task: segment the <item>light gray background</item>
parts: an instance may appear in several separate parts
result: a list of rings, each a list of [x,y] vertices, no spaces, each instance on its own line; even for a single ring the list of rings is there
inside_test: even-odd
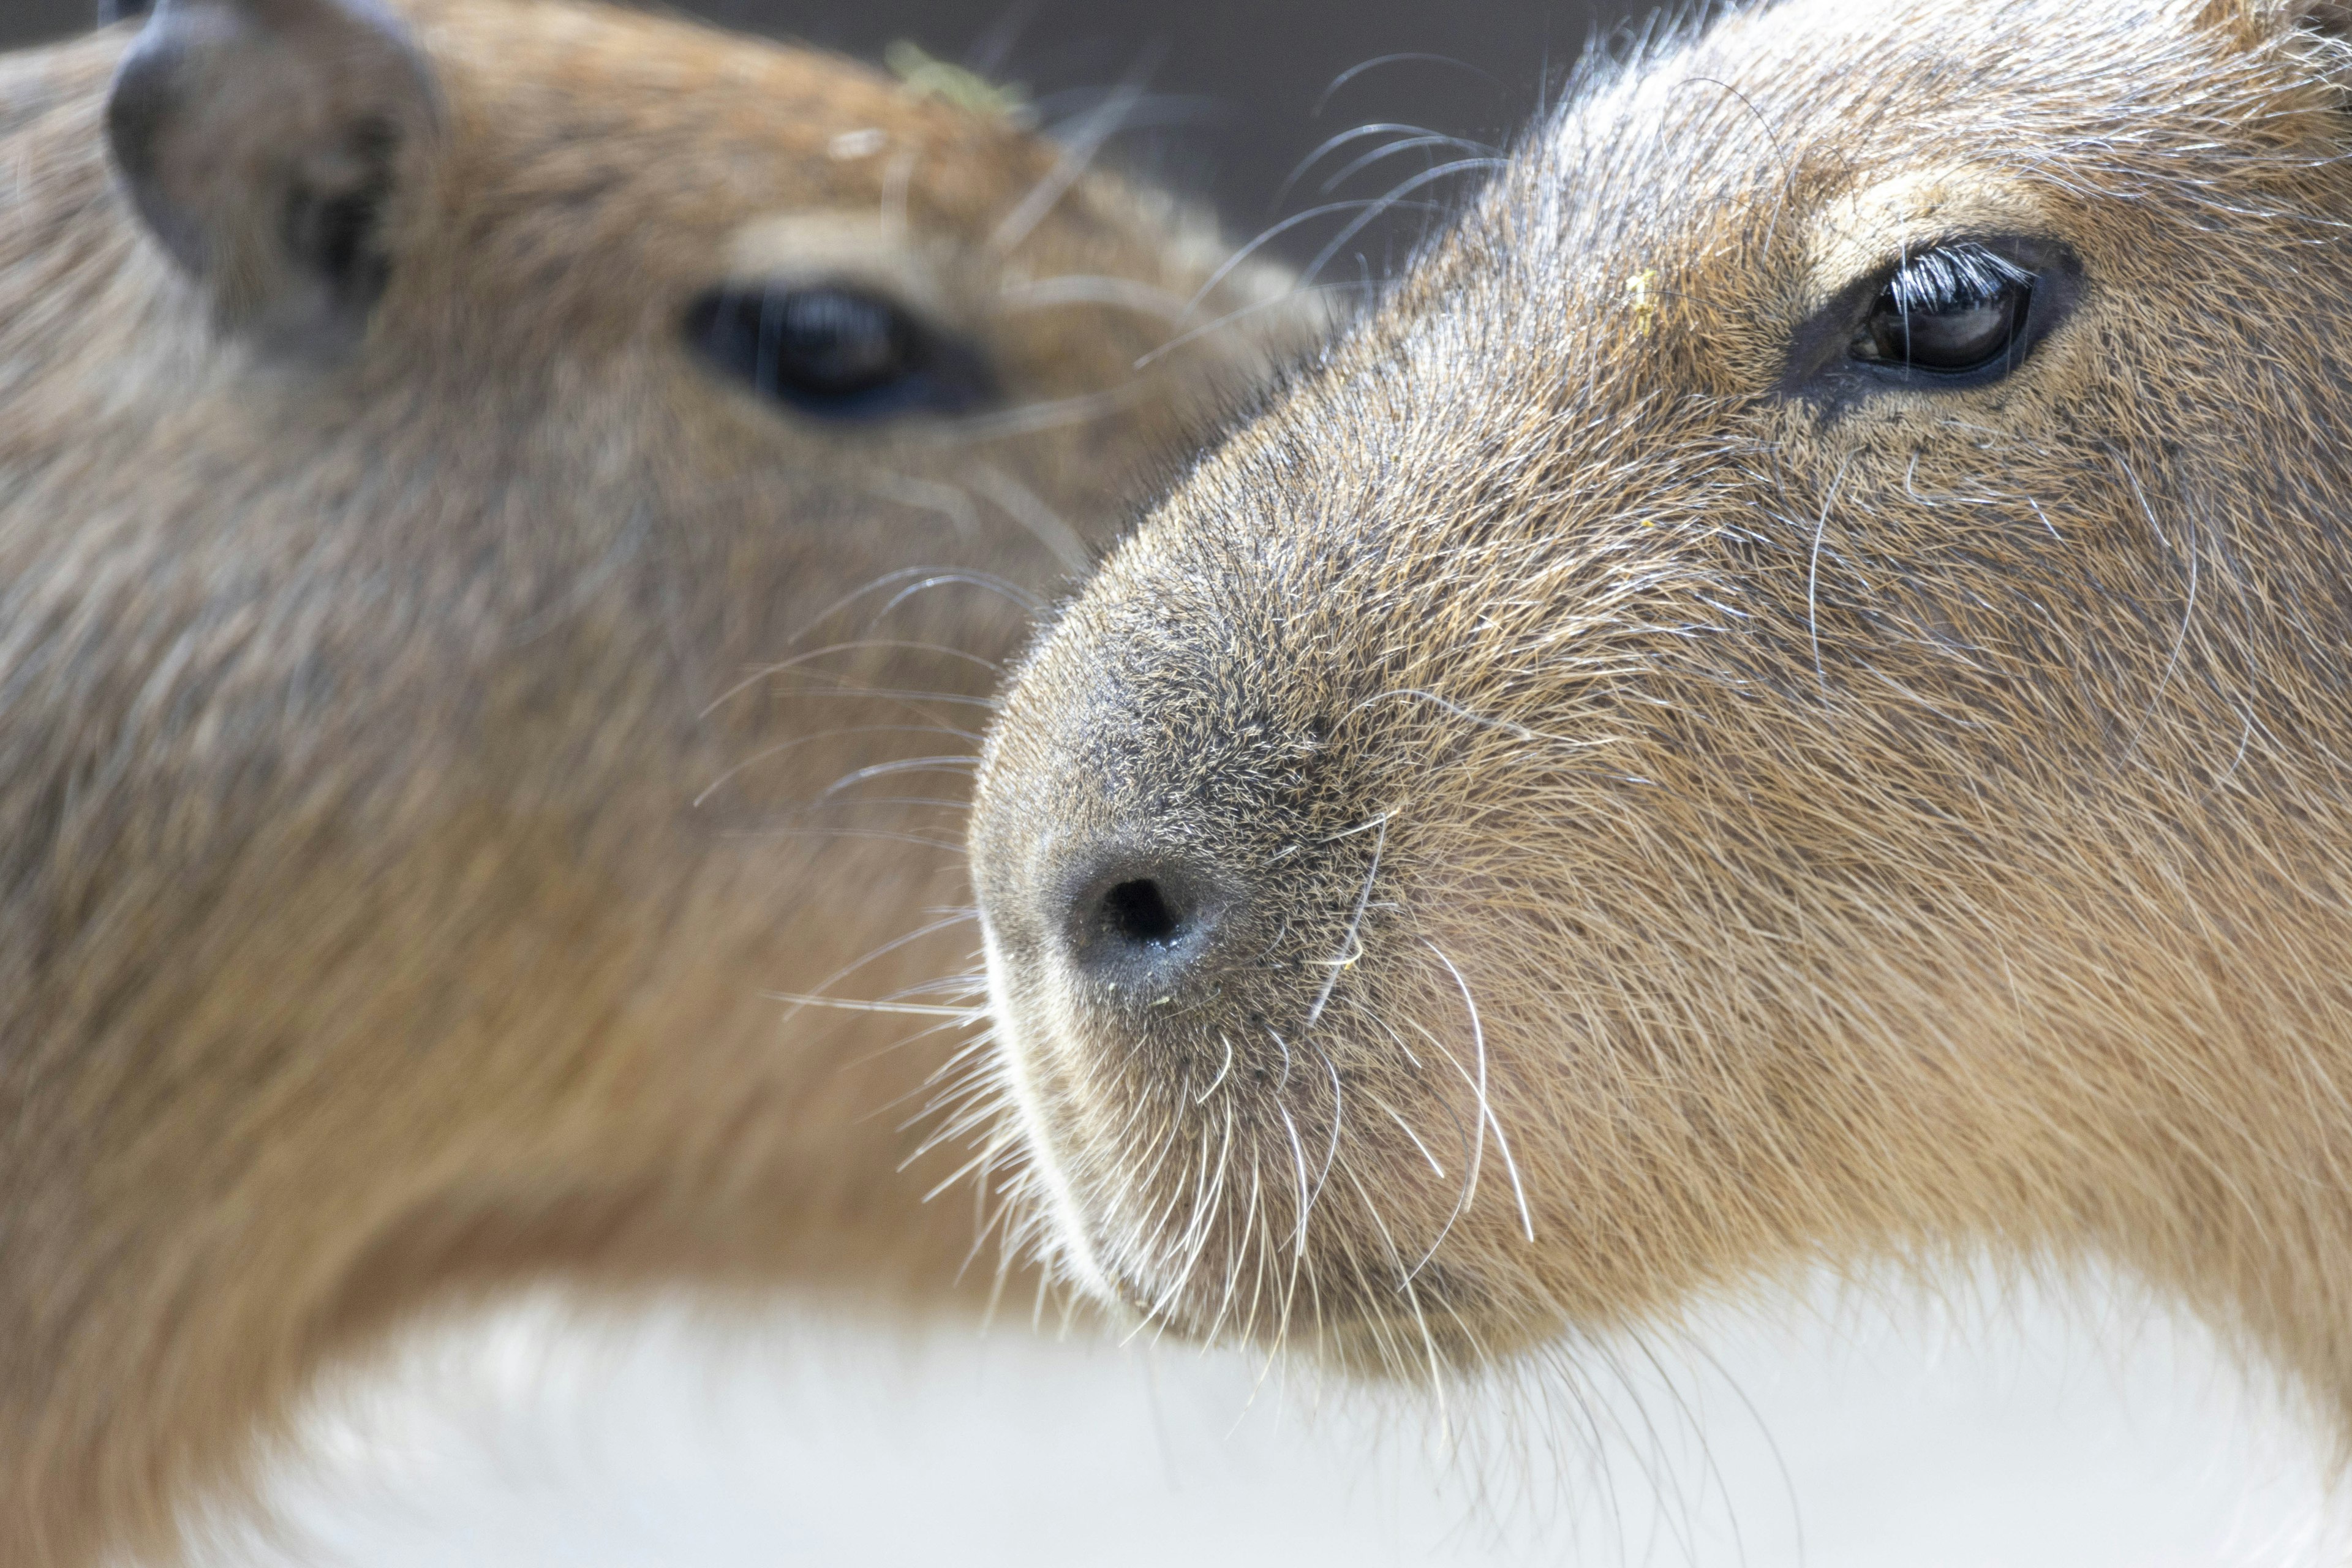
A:
[[[196,1568],[2343,1568],[2352,1532],[2300,1427],[2235,1378],[2203,1331],[2100,1287],[2005,1292],[1976,1280],[1938,1298],[1830,1289],[1763,1310],[1702,1312],[1686,1333],[1580,1352],[1576,1383],[1555,1373],[1497,1395],[1450,1396],[1443,1427],[1426,1408],[1334,1399],[1240,1357],[1175,1345],[1054,1344],[1017,1325],[917,1336],[792,1310],[729,1324],[679,1305],[618,1320],[577,1320],[551,1297],[412,1342],[399,1367],[330,1394],[274,1483],[275,1534],[237,1528],[215,1537]]]

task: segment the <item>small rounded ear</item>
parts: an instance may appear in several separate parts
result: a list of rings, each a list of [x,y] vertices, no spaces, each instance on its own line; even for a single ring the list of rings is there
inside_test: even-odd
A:
[[[116,163],[138,212],[164,250],[209,292],[219,325],[289,353],[333,356],[357,342],[393,269],[383,236],[387,206],[424,173],[440,125],[439,98],[427,64],[399,22],[369,0],[156,0],[151,18],[121,61],[106,121]]]

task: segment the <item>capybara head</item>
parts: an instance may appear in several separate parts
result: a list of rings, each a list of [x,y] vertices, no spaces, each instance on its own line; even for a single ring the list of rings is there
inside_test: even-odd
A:
[[[1278,270],[1238,265],[1197,216],[1087,167],[1105,127],[1064,146],[834,59],[614,10],[528,0],[164,0],[143,23],[0,64],[0,1562],[68,1563],[108,1532],[148,1524],[329,1346],[449,1281],[559,1268],[602,1279],[820,1280],[944,1291],[974,1238],[971,1208],[916,1201],[944,1171],[898,1172],[940,1047],[898,1048],[904,1019],[783,1004],[870,954],[847,994],[884,994],[971,946],[969,929],[924,935],[961,891],[959,799],[998,661],[1026,635],[1031,593],[1084,562],[1090,537],[1308,326]]]
[[[1367,321],[1162,501],[1028,658],[989,748],[973,837],[1003,1073],[1034,1156],[1030,1181],[1069,1272],[1190,1330],[1310,1343],[1350,1366],[1411,1366],[1642,1320],[1683,1300],[1827,1260],[2116,1257],[2263,1343],[2333,1394],[2352,1394],[2352,816],[2351,548],[2342,525],[2352,476],[2352,110],[2328,11],[2270,4],[1790,3],[1600,66]]]

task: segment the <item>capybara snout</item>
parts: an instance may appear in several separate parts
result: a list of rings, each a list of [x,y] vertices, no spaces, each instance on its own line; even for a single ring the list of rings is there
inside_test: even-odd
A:
[[[1043,1138],[1037,1169],[1061,1215],[1071,1268],[1139,1308],[1198,1314],[1194,1326],[1277,1311],[1289,1284],[1192,1268],[1193,1261],[1302,1234],[1329,1183],[1362,1179],[1339,1162],[1342,1124],[1355,1162],[1372,1140],[1412,1154],[1415,1130],[1372,1107],[1413,1105],[1440,1056],[1381,1030],[1385,1057],[1338,1025],[1363,1006],[1343,980],[1398,924],[1391,854],[1398,816],[1361,747],[1378,730],[1379,689],[1336,669],[1304,668],[1276,688],[1258,683],[1255,663],[1286,631],[1265,604],[1223,596],[1187,561],[1175,563],[1131,599],[1084,598],[1040,651],[1009,700],[974,839],[998,1013],[1015,1092]],[[1319,1281],[1316,1317],[1328,1334],[1384,1310],[1344,1270]],[[1442,1217],[1456,1195],[1429,1184],[1458,1163],[1418,1160],[1418,1168],[1382,1173],[1383,1202],[1423,1202]],[[1142,1178],[1163,1161],[1222,1197],[1172,1215],[1146,1206],[1168,1189]],[[1452,1265],[1416,1276],[1423,1297],[1469,1283]],[[1096,1109],[1135,1120],[1124,1129],[1091,1121]],[[1055,678],[1066,646],[1086,666]],[[1166,1257],[1133,1243],[1149,1235],[1173,1248]],[[1427,975],[1450,988],[1441,959]],[[1381,1122],[1361,1126],[1349,1102]],[[1179,1106],[1181,1128],[1157,1113]]]
[[[1007,1080],[1071,1271],[1190,1330],[1313,1345],[1351,1365],[1398,1368],[1668,1310],[1692,1294],[1814,1264],[1966,1251],[2122,1258],[2338,1393],[2352,1388],[2352,1237],[2332,1192],[2352,1163],[2347,828],[2345,544],[2352,122],[2331,11],[2272,4],[1881,6],[1792,0],[1601,67],[1360,327],[1167,497],[1028,658],[990,747],[972,838]],[[1211,867],[1237,891],[1197,952],[1143,970],[1173,982],[1143,998],[1055,933],[1067,860],[1098,841],[1148,847],[1137,866]],[[1144,869],[1110,887],[1142,932],[1182,925],[1176,874]]]

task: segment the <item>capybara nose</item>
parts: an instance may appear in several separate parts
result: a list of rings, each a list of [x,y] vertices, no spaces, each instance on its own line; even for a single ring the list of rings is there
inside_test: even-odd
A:
[[[1064,928],[1068,960],[1080,980],[1149,1004],[1171,1000],[1192,984],[1208,965],[1219,928],[1235,900],[1226,878],[1184,854],[1123,849],[1086,857],[1061,883],[1070,890]]]

